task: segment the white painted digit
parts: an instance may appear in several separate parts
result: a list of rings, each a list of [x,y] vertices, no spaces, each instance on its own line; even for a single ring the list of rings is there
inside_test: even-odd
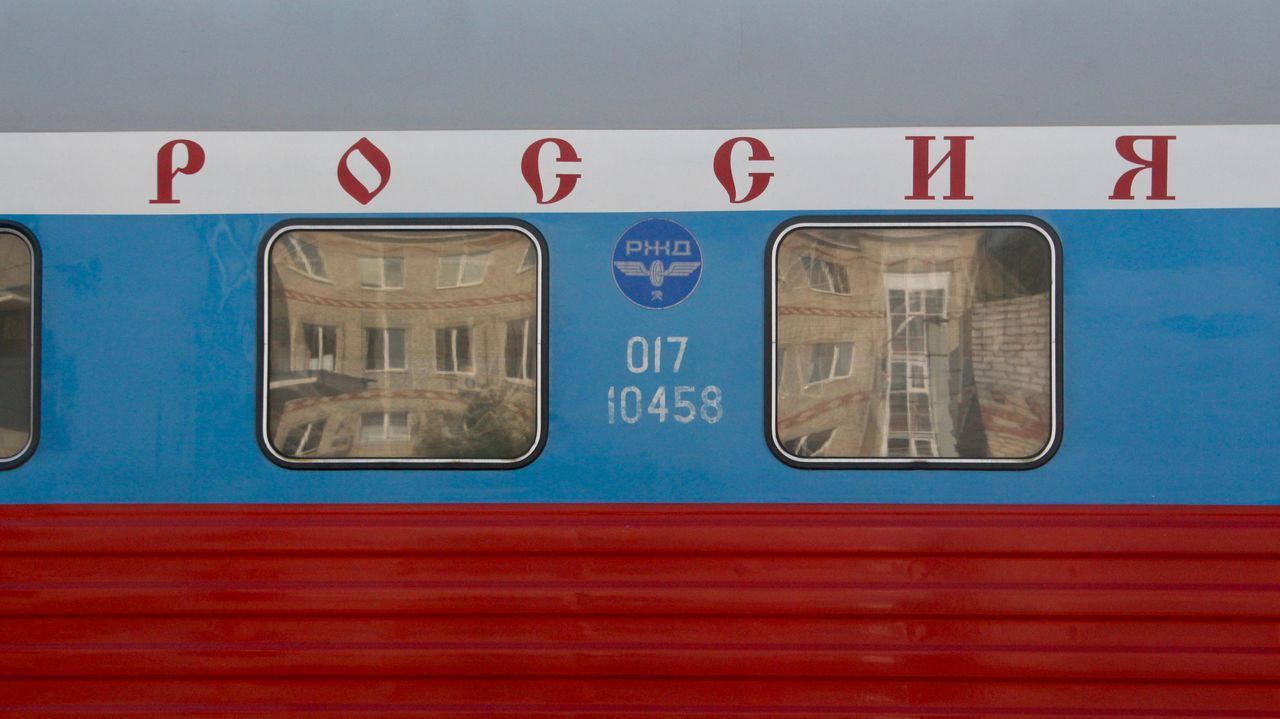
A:
[[[641,392],[637,386],[629,386],[621,389],[619,413],[623,422],[630,424],[634,424],[638,422],[641,416],[642,410],[642,399]],[[629,415],[628,408],[628,398],[631,397],[631,406],[635,411]]]
[[[654,394],[652,399],[647,409],[648,413],[658,415],[660,423],[664,423],[668,412],[666,404],[666,392],[664,386],[659,386]]]
[[[648,345],[647,340],[643,337],[635,336],[630,338],[627,344],[627,366],[629,371],[633,373],[644,373],[648,368]],[[640,356],[641,364],[637,365],[635,359],[635,348],[638,344],[640,348]]]
[[[721,419],[723,412],[721,405],[721,399],[722,397],[720,389],[714,385],[709,385],[702,390],[701,396],[703,404],[701,408],[701,413],[703,418],[707,423],[712,424],[717,422]]]
[[[662,337],[656,337],[653,345],[654,361],[654,373],[661,373],[661,361],[662,341]]]
[[[679,372],[682,364],[683,357],[686,347],[688,339],[687,337],[666,337],[667,342],[677,343],[679,346],[672,371],[673,372]]]
[[[695,392],[697,388],[690,386],[676,386],[674,392],[674,408],[672,415],[677,422],[686,424],[693,421],[697,416],[698,413],[694,403],[690,400],[682,397],[683,394],[689,392]],[[680,414],[681,409],[687,410],[687,414]]]
[[[608,424],[614,424],[616,411],[615,404],[615,387],[610,386],[608,390]]]

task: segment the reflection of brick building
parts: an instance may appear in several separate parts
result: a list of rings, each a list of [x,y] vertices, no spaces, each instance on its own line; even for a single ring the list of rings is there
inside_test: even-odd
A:
[[[31,437],[31,355],[32,347],[31,320],[31,287],[32,255],[25,239],[13,233],[0,229],[0,459],[11,458],[21,453]]]
[[[972,340],[974,375],[982,424],[991,456],[1014,457],[1033,456],[1042,447],[1049,432],[1050,408],[1047,401],[1052,391],[1050,373],[1041,348],[1050,346],[1049,327],[1044,320],[1050,313],[1048,294],[1035,294],[1010,299],[976,303],[973,314]]]
[[[916,229],[902,228],[805,228],[788,233],[777,253],[777,435],[784,449],[795,456],[858,457],[1029,457],[1046,442],[1050,402],[1048,380],[1049,345],[1048,285],[1019,304],[992,293],[1011,287],[1002,258],[986,250],[1012,242],[1047,259],[1044,240],[1038,233],[977,228]],[[1032,365],[1040,370],[1025,386],[1033,389],[1039,379],[1040,395],[1011,394],[1000,381],[1008,364],[1011,376],[1020,377]],[[1022,442],[990,441],[985,423],[999,420],[1003,433],[1012,422]],[[1046,260],[1025,271],[1049,276]],[[1001,330],[1019,338],[997,345]]]
[[[538,374],[537,253],[529,237],[509,230],[368,230],[293,230],[277,238],[270,252],[269,386],[268,429],[277,453],[294,458],[517,458],[533,445],[537,419],[535,382]]]

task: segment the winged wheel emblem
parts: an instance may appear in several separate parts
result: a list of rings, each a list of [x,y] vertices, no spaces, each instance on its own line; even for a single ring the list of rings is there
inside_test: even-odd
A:
[[[701,262],[672,262],[668,267],[660,260],[654,260],[647,268],[642,261],[617,261],[613,263],[616,269],[624,275],[631,276],[648,276],[652,287],[660,287],[667,277],[682,277],[689,276],[701,266]]]

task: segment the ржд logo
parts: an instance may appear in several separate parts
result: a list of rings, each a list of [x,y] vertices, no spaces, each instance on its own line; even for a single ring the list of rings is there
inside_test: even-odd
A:
[[[612,265],[615,282],[624,295],[632,302],[647,309],[666,309],[682,302],[696,289],[702,270],[702,259],[699,245],[691,233],[679,224],[666,219],[652,218],[637,223],[624,232],[615,245]]]

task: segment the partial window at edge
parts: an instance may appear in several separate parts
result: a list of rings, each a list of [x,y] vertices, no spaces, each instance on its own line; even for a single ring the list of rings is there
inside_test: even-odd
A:
[[[264,447],[274,460],[290,466],[517,466],[529,460],[539,446],[543,430],[543,362],[542,273],[522,270],[542,267],[543,248],[532,232],[516,226],[304,226],[300,223],[268,238],[263,258],[265,330],[261,432]]]
[[[0,225],[0,467],[16,466],[26,459],[34,448],[36,436],[36,405],[37,397],[36,338],[38,299],[37,256],[33,239],[15,228]]]
[[[880,223],[831,221],[796,222],[780,233],[771,250],[774,339],[769,377],[773,383],[770,438],[776,452],[793,464],[811,466],[1034,466],[1050,455],[1058,432],[1056,245],[1049,232],[1033,222]]]

